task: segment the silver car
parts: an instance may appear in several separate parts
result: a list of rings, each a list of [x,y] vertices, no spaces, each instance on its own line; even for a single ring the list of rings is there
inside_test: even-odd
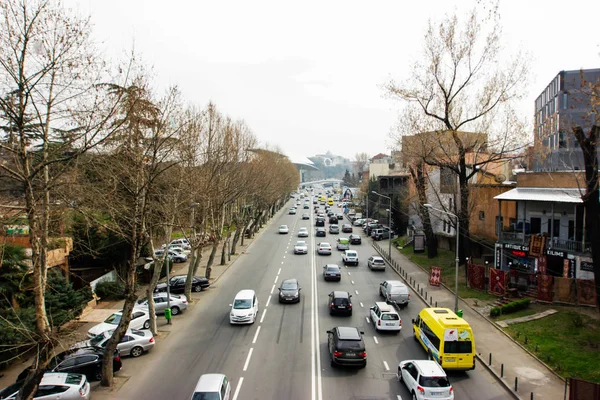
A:
[[[45,372],[39,385],[38,389],[34,395],[33,399],[51,399],[72,400],[90,400],[90,385],[85,375],[69,373]],[[0,390],[0,399],[16,399],[18,392],[23,384],[23,380]]]
[[[117,346],[117,348],[122,356],[130,355],[133,357],[137,357],[150,350],[154,346],[155,342],[151,331],[145,330],[128,329],[122,340]],[[70,348],[95,347],[104,348],[114,331],[110,329],[95,337],[75,344]]]
[[[322,242],[318,244],[318,254],[323,255],[331,255],[332,253],[332,248],[330,244],[326,242]]]
[[[180,295],[170,294],[170,306],[172,315],[178,315],[182,311],[187,309],[188,305],[187,299],[185,295]],[[167,292],[157,292],[159,293],[154,293],[153,297],[155,305],[155,310],[156,314],[164,314],[165,309],[167,308]],[[147,297],[137,301],[135,307],[148,309],[148,301]]]
[[[305,241],[297,241],[294,247],[294,254],[307,254],[308,248],[308,247]]]

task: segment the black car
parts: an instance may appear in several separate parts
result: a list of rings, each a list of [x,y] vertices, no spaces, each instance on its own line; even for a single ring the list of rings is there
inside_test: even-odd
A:
[[[324,227],[317,227],[316,230],[316,237],[326,237],[326,231]]]
[[[337,218],[335,216],[331,216],[329,219],[329,223],[332,224],[337,224],[338,222]]]
[[[287,279],[282,281],[279,290],[279,303],[284,303],[288,302],[295,303],[300,303],[300,292],[301,288],[298,283],[297,279]]]
[[[330,315],[337,314],[352,315],[352,304],[351,299],[352,295],[347,292],[341,291],[334,291],[329,294],[329,309]]]
[[[187,279],[187,275],[178,275],[172,277],[169,281],[169,288],[171,293],[183,293],[185,289],[185,284]],[[200,277],[194,276],[192,283],[192,291],[199,292],[206,288],[210,286],[209,280],[204,277]],[[154,291],[157,292],[163,292],[167,291],[167,283],[158,283]]]
[[[325,219],[321,217],[317,217],[316,220],[316,226],[319,227],[324,227],[325,225]]]
[[[89,381],[102,379],[102,361],[104,353],[104,349],[95,347],[82,347],[84,348],[71,349],[60,353],[50,360],[46,370],[52,372],[65,372],[76,373],[86,375]],[[122,366],[119,350],[116,348],[113,359],[113,372],[119,371]],[[17,378],[17,382],[26,378],[31,366],[20,373]]]
[[[353,232],[353,229],[351,225],[349,224],[343,224],[342,227],[342,232],[346,233],[350,233]]]
[[[336,216],[338,220],[343,220],[344,216],[342,215],[344,214],[338,213]]]
[[[356,234],[351,234],[353,235],[349,235],[349,238],[350,244],[361,244],[362,242],[361,236]]]
[[[328,347],[330,355],[331,366],[334,367],[339,365],[352,366],[357,366],[363,369],[367,363],[367,356],[364,342],[362,338],[363,332],[354,327],[336,327],[327,331],[328,335]]]
[[[327,213],[327,216],[330,217],[335,216],[335,213],[333,211],[329,210]]]

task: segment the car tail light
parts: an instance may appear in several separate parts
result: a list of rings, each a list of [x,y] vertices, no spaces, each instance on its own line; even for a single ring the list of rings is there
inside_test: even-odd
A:
[[[410,294],[408,294],[408,300],[410,300]]]
[[[425,391],[423,387],[419,386],[417,386],[417,390],[423,395],[424,395]]]
[[[331,308],[333,309],[334,307],[335,309],[333,301],[331,304]]]
[[[116,355],[118,356],[114,357],[114,361],[121,361],[120,356],[121,355]]]
[[[154,343],[154,339],[152,336],[149,340],[149,343]]]
[[[352,309],[352,304],[349,304],[348,307],[348,309]]]
[[[334,357],[338,357],[342,356],[342,352],[338,351],[334,351],[333,355]]]
[[[449,393],[452,394],[453,392],[453,388],[451,385],[449,388]]]
[[[399,320],[399,326],[402,326],[402,320]]]
[[[381,320],[378,320],[377,325],[380,326],[381,326]]]
[[[363,352],[359,353],[359,356],[363,358],[366,358],[367,357],[367,353],[366,352]]]

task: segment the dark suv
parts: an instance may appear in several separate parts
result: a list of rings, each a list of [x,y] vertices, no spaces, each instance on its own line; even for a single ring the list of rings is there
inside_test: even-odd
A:
[[[330,355],[331,366],[334,367],[338,365],[357,366],[363,369],[367,363],[367,355],[364,342],[362,338],[363,332],[354,327],[336,327],[327,331],[328,335],[328,347]]]
[[[47,371],[54,372],[62,372],[77,373],[85,375],[90,380],[100,380],[102,376],[102,361],[105,349],[93,347],[85,347],[83,348],[73,349],[60,353],[51,359],[47,367]],[[113,372],[120,371],[122,364],[118,349],[114,352],[113,363]],[[31,367],[30,366],[19,374],[17,381],[25,379]]]
[[[324,227],[325,225],[325,219],[322,217],[317,217],[316,220],[316,226],[319,227]]]
[[[319,228],[316,228],[316,237],[326,237],[326,232],[325,228],[321,227],[317,227]]]
[[[172,277],[169,281],[169,288],[171,293],[183,293],[185,289],[185,284],[187,279],[187,275],[178,275]],[[199,292],[204,289],[210,286],[209,280],[204,277],[200,277],[194,276],[192,282],[192,292]],[[167,283],[159,283],[155,288],[154,292],[166,292],[167,288]]]
[[[337,314],[352,315],[352,304],[351,299],[352,295],[347,292],[341,291],[334,291],[329,294],[329,309],[330,315]]]

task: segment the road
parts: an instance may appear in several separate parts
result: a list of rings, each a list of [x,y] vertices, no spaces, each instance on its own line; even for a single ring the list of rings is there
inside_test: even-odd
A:
[[[224,373],[229,377],[232,387],[232,400],[257,399],[409,399],[409,394],[396,378],[397,364],[403,359],[426,359],[425,351],[413,340],[410,320],[425,306],[416,295],[400,314],[405,326],[399,335],[377,333],[367,320],[369,307],[379,300],[378,291],[379,283],[387,279],[399,279],[389,267],[383,272],[371,272],[366,266],[366,260],[374,251],[365,237],[362,245],[351,246],[359,253],[359,267],[342,267],[342,282],[324,282],[321,273],[322,265],[329,263],[341,264],[341,253],[335,250],[335,239],[341,235],[329,235],[325,238],[314,238],[314,214],[312,206],[309,210],[298,209],[298,214],[279,213],[235,264],[225,272],[214,286],[202,293],[196,305],[174,320],[175,327],[151,352],[136,359],[126,358],[121,374],[131,377],[112,399],[189,399],[200,375],[212,372]],[[333,369],[329,363],[326,331],[335,326],[357,326],[363,331],[368,355],[368,366],[363,369]],[[457,399],[507,399],[507,394],[482,367],[470,372],[448,374]],[[233,326],[229,324],[229,305],[240,289],[255,289],[259,300],[259,318],[253,325]],[[352,317],[333,317],[328,314],[327,294],[333,290],[344,290],[353,294],[354,311]],[[302,286],[300,304],[278,304],[278,288],[281,279],[296,277]],[[301,226],[309,228],[309,255],[293,255],[293,248],[297,238],[296,233]],[[332,256],[318,256],[315,251],[318,241],[329,241],[334,248]],[[290,234],[278,234],[279,224],[287,224],[290,228]],[[310,220],[301,220],[302,212],[309,212]]]

